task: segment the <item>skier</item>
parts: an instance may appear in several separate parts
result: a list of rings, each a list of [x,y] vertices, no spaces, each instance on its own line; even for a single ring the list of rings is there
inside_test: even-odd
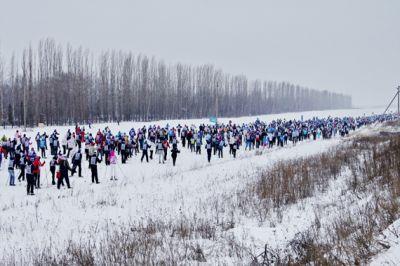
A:
[[[195,151],[195,147],[196,141],[195,137],[191,137],[189,144],[191,152],[194,152]]]
[[[16,157],[15,156],[15,148],[17,141],[15,137],[13,140],[9,139],[8,148],[10,156]]]
[[[75,137],[75,133],[73,133],[73,135],[68,138],[67,141],[67,158],[69,158],[70,153],[75,146],[76,146],[75,143],[76,145]]]
[[[98,183],[100,183],[98,179],[98,174],[97,163],[100,163],[101,161],[98,157],[95,151],[94,153],[90,158],[90,167],[91,171],[92,183],[100,184]]]
[[[85,138],[85,149],[86,161],[89,161],[89,150],[91,145],[91,141],[90,138],[91,134]]]
[[[80,149],[81,147],[80,139],[81,133],[81,129],[77,123],[75,126],[75,139],[76,147],[77,145]]]
[[[103,150],[103,151],[105,159],[105,162],[106,166],[109,165],[109,159],[110,149],[110,145],[107,139],[104,145]]]
[[[178,123],[177,129],[178,133],[178,137],[182,136],[181,135],[181,132],[182,126],[179,124]]]
[[[224,142],[225,141],[221,139],[219,143],[218,144],[218,156],[219,158],[223,158],[223,149],[225,145]]]
[[[218,140],[215,135],[214,135],[212,139],[213,154],[216,155],[218,148],[218,142],[219,144]]]
[[[273,133],[271,132],[268,133],[268,138],[269,148],[272,148],[274,144],[274,140]]]
[[[41,150],[40,149],[40,133],[38,132],[35,138],[35,140],[37,144],[37,151]]]
[[[53,156],[52,160],[50,162],[50,170],[52,177],[52,185],[56,185],[55,178],[56,169],[57,161],[57,156]]]
[[[199,135],[196,140],[196,154],[201,154],[201,151],[202,139]]]
[[[33,164],[33,160],[34,161],[36,157],[36,153],[33,147],[32,147],[30,151],[28,153],[28,158]]]
[[[150,149],[149,147],[150,153],[150,160],[153,160],[153,155],[155,154],[155,150],[154,152],[156,146],[153,141],[147,140],[149,141],[147,141],[150,146],[149,145]]]
[[[193,137],[192,131],[190,129],[186,134],[186,138],[187,142],[188,146],[187,144],[188,149],[192,149],[191,146],[191,140]]]
[[[142,149],[142,154],[141,161],[142,163],[145,156],[146,158],[147,163],[149,162],[148,155],[148,150],[150,147],[150,146],[147,141],[148,140],[144,140],[143,142]]]
[[[182,130],[182,132],[180,134],[182,145],[183,148],[185,148],[186,142],[186,128],[185,126]]]
[[[61,154],[65,155],[66,154],[67,144],[67,135],[65,135],[65,136],[62,140],[61,142],[63,150],[63,153]]]
[[[110,180],[117,180],[116,175],[116,170],[117,158],[115,154],[115,151],[113,150],[111,150],[109,157],[109,161],[111,173],[110,172],[111,177]]]
[[[89,161],[91,157],[96,153],[97,149],[94,142],[91,142],[91,143],[88,150],[88,154],[89,158],[88,157]]]
[[[156,143],[156,154],[158,154],[159,162],[159,164],[163,163],[163,164],[165,163],[164,160],[163,150],[164,152],[163,143],[162,144],[161,140],[158,139]]]
[[[230,136],[228,140],[229,146],[229,154],[232,154],[233,152],[233,146],[235,142],[236,142],[234,137],[232,136]]]
[[[239,141],[235,140],[232,145],[232,154],[234,158],[236,158],[236,154],[238,146],[237,142]]]
[[[59,170],[59,176],[57,184],[57,189],[60,189],[60,187],[64,180],[65,179],[68,189],[70,189],[71,188],[69,180],[68,171],[72,171],[72,169],[71,169],[67,159],[64,155],[61,155],[58,160]]]
[[[39,141],[39,145],[41,153],[42,158],[46,158],[46,140],[45,136],[41,136]]]
[[[31,161],[28,160],[27,165],[26,171],[27,187],[27,195],[34,195],[34,191],[35,181],[33,173],[34,167]]]
[[[40,189],[40,168],[45,165],[45,162],[40,162],[40,157],[38,156],[37,155],[33,162],[34,169],[33,172],[35,180],[35,183],[36,189]]]
[[[26,160],[25,156],[21,150],[20,157],[21,155],[19,163],[20,173],[18,177],[18,181],[21,181],[22,178],[22,181],[25,181],[25,172],[26,164]]]
[[[252,147],[252,142],[250,133],[247,133],[246,136],[246,142],[245,151],[249,148],[250,151]]]
[[[296,128],[295,128],[292,133],[292,139],[293,145],[296,145],[297,142],[299,137],[299,130]]]
[[[18,144],[16,150],[15,154],[14,161],[15,168],[19,168],[21,157],[21,148],[20,144]]]
[[[81,177],[82,177],[82,169],[81,165],[82,159],[82,155],[80,150],[78,147],[78,149],[74,155],[73,156],[73,160],[72,158],[73,164],[71,176],[73,176],[76,172],[76,168],[78,168],[78,176]]]
[[[177,157],[177,154],[180,153],[180,152],[177,147],[177,144],[173,144],[171,152],[171,157],[173,161],[173,166],[175,166]]]
[[[120,146],[121,152],[121,160],[122,164],[125,164],[127,159],[127,154],[128,156],[126,144],[124,140],[123,139]]]
[[[259,149],[261,142],[260,135],[258,131],[255,137],[256,149]]]
[[[12,156],[10,156],[8,168],[9,176],[10,182],[9,180],[9,185],[11,186],[15,186],[15,181],[14,164],[14,157]]]
[[[212,152],[212,147],[211,140],[208,140],[205,146],[205,147],[207,151],[207,159],[209,163],[210,163]]]
[[[164,161],[168,160],[167,159],[167,153],[169,147],[170,149],[169,143],[167,139],[168,138],[165,138],[162,144],[164,152]]]

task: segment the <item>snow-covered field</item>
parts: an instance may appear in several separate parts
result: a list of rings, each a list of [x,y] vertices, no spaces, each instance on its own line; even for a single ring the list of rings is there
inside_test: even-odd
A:
[[[184,148],[178,156],[177,166],[173,167],[169,159],[165,165],[161,165],[155,160],[143,164],[137,156],[128,160],[127,164],[117,166],[118,181],[110,181],[104,163],[99,165],[99,177],[101,184],[95,185],[91,183],[89,170],[83,162],[83,178],[74,177],[70,178],[73,189],[62,188],[59,192],[52,184],[48,166],[42,173],[42,189],[35,191],[36,196],[26,196],[25,182],[19,183],[14,188],[7,185],[8,176],[6,163],[3,163],[0,173],[0,257],[24,257],[28,251],[41,251],[44,247],[55,246],[60,249],[71,239],[77,241],[96,235],[100,236],[109,230],[125,224],[151,220],[174,221],[188,217],[209,218],[217,224],[218,215],[227,220],[230,214],[235,216],[235,226],[226,232],[257,254],[261,252],[265,244],[276,248],[283,247],[291,240],[296,233],[307,229],[314,219],[314,210],[333,203],[340,193],[343,182],[340,178],[332,182],[327,193],[317,195],[285,209],[281,218],[262,222],[235,214],[221,213],[213,209],[215,205],[244,187],[255,178],[257,170],[265,168],[280,160],[286,160],[320,153],[343,142],[339,137],[329,140],[306,141],[295,146],[289,145],[283,148],[276,148],[259,153],[239,150],[237,159],[231,158],[225,148],[224,159],[212,158],[211,164],[207,163],[205,152],[198,156]],[[348,110],[321,111],[258,116],[259,120],[268,121],[278,118],[295,119],[334,116],[359,116],[374,113],[381,113],[382,109],[354,109]],[[164,125],[168,123],[172,126],[188,124],[208,123],[207,118],[183,121],[161,121],[148,123],[124,122],[119,124],[97,124],[92,126],[92,133],[108,125],[114,132],[119,130],[128,132],[130,128],[151,124]],[[202,247],[208,264],[238,263],[219,251],[213,243],[205,243]],[[46,127],[25,133],[33,138],[37,131],[50,133],[56,128],[63,135],[69,127]],[[252,122],[257,117],[221,118],[220,122],[232,121],[238,123]],[[362,134],[380,130],[380,124],[354,131],[353,135]],[[392,256],[390,262],[400,262],[398,250],[389,250],[388,255]],[[9,136],[15,133],[15,129],[1,130],[1,135],[5,134]],[[385,257],[377,257],[377,264],[385,261]],[[244,260],[244,265],[251,262]]]

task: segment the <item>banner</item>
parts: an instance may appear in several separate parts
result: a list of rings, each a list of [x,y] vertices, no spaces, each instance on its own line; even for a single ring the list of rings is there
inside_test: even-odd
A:
[[[217,117],[210,117],[210,122],[213,123],[217,124]]]

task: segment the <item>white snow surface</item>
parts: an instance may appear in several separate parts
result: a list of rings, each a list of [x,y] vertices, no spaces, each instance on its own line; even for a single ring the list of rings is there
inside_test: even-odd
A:
[[[7,162],[3,160],[0,172],[0,256],[13,253],[17,256],[23,256],[25,251],[33,248],[39,250],[50,243],[62,246],[68,239],[83,239],[91,232],[110,224],[116,226],[133,221],[144,221],[148,218],[166,220],[176,219],[182,216],[207,215],[210,200],[223,199],[223,195],[232,194],[245,187],[248,182],[255,178],[254,174],[258,168],[265,168],[275,162],[320,153],[340,143],[342,139],[338,137],[328,140],[306,141],[294,146],[290,144],[286,147],[266,150],[260,155],[256,155],[255,151],[238,150],[238,158],[233,159],[225,148],[223,160],[213,156],[210,165],[206,159],[206,154],[197,155],[182,147],[175,168],[169,158],[165,165],[160,165],[156,159],[147,163],[141,163],[137,156],[128,160],[127,164],[117,166],[118,181],[109,181],[104,163],[99,164],[99,177],[101,184],[96,185],[91,183],[89,170],[85,161],[82,165],[84,178],[70,177],[72,189],[62,188],[58,191],[52,184],[47,162],[45,169],[42,173],[42,189],[35,190],[36,196],[26,196],[26,183],[22,182],[13,187],[8,186]],[[281,223],[271,225],[271,220],[260,223],[255,220],[242,217],[231,231],[237,237],[255,246],[255,253],[262,250],[266,243],[274,247],[283,247],[297,232],[307,229],[314,218],[313,211],[314,205],[330,201],[340,193],[341,180],[337,179],[328,194],[318,195],[286,209]],[[334,116],[359,116],[382,112],[382,109],[351,109],[268,115],[253,117],[227,118],[219,119],[219,123],[231,120],[235,123],[253,122],[257,117],[264,122],[279,118],[293,119]],[[114,133],[119,130],[126,132],[132,127],[154,124],[163,126],[169,122],[170,126],[208,123],[208,119],[183,120],[148,122],[123,122],[118,124],[93,124],[91,130],[92,134],[108,125]],[[25,133],[33,139],[38,131],[50,133],[56,128],[62,138],[68,129],[74,130],[72,126],[37,128]],[[391,256],[389,261],[400,261],[400,244],[396,249],[390,249],[383,255],[374,261],[376,265],[382,263],[387,256]],[[14,136],[16,128],[1,131],[0,135]],[[367,134],[371,128],[364,128],[353,134]],[[205,254],[213,247],[205,247]]]
[[[382,233],[380,237],[380,241],[390,247],[389,249],[379,254],[372,259],[371,265],[399,265],[400,261],[400,219],[397,220],[385,230]]]

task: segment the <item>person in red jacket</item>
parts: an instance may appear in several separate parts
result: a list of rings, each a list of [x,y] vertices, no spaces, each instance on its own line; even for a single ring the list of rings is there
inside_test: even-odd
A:
[[[36,189],[40,189],[40,167],[44,166],[45,164],[45,162],[40,162],[40,157],[38,156],[34,159],[33,166],[34,166],[33,173],[34,176]]]
[[[167,159],[167,153],[168,149],[170,146],[169,147],[169,143],[166,136],[165,139],[163,141],[162,146],[163,144],[164,156],[164,161],[168,160]]]
[[[0,145],[0,169],[1,167],[1,166],[3,158],[3,149]]]
[[[85,142],[85,129],[82,129],[81,133],[80,131],[80,142],[83,143]]]

